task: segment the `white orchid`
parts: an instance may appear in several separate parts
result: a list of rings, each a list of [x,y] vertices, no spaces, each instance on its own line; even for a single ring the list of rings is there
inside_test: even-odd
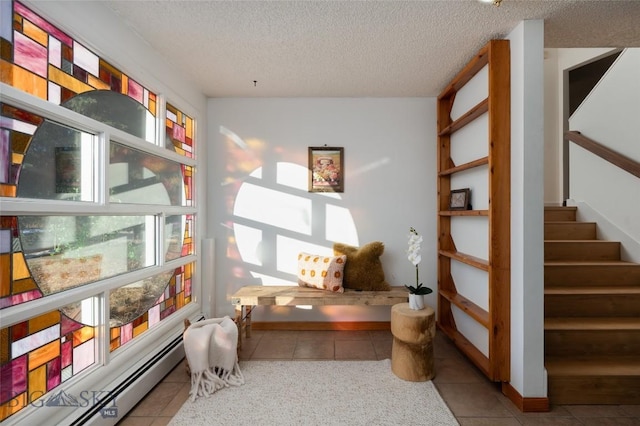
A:
[[[410,229],[409,239],[408,243],[409,247],[407,252],[409,261],[417,267],[421,260],[420,249],[421,251],[421,244],[423,240],[422,236],[418,234],[416,230],[412,226]]]
[[[431,288],[423,287],[419,280],[419,270],[418,265],[421,261],[421,244],[423,240],[422,236],[411,226],[408,243],[409,246],[407,251],[408,259],[415,267],[416,273],[416,286],[404,286],[413,294],[428,294],[432,292]]]

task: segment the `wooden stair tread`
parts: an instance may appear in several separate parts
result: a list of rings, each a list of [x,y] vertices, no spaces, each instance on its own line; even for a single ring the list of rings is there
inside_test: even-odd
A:
[[[545,366],[549,376],[638,376],[640,379],[640,359],[637,357],[628,356],[626,357],[599,357],[583,359],[566,359],[551,357],[547,357],[545,361]]]
[[[544,223],[546,225],[566,225],[570,227],[588,227],[595,226],[598,224],[595,222],[577,222],[574,220],[545,220]]]
[[[631,295],[640,294],[640,286],[636,287],[630,286],[615,286],[598,286],[588,287],[590,286],[580,287],[576,286],[556,287],[545,288],[544,293],[546,295],[625,295]]]
[[[548,260],[544,262],[544,266],[640,266],[639,264],[633,262],[612,260],[595,261],[593,260],[586,261],[576,260],[571,261],[563,260]]]
[[[553,317],[544,319],[544,329],[548,331],[553,330],[636,330],[640,331],[640,318],[632,317]]]
[[[640,399],[640,308],[640,263],[620,260],[621,242],[598,239],[597,223],[577,220],[577,207],[563,207],[545,208],[544,257],[545,333],[545,366],[548,376],[548,393],[551,404],[636,404]]]
[[[544,223],[547,224],[568,224],[580,226],[585,225],[595,225],[596,223],[597,222],[583,221],[563,220],[545,220]]]
[[[614,244],[619,242],[607,240],[591,239],[545,239],[544,242],[547,243],[580,243],[599,244],[597,243],[604,244]]]

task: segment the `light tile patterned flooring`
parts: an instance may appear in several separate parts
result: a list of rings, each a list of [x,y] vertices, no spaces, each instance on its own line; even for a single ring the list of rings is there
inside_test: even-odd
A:
[[[452,344],[447,338],[438,333],[435,340],[434,350],[436,375],[433,381],[445,401],[462,426],[492,426],[545,425],[571,426],[575,425],[600,426],[617,425],[640,426],[640,405],[615,406],[603,405],[579,406],[553,406],[549,413],[521,413],[500,391],[500,387],[486,379]],[[298,359],[379,360],[391,357],[392,337],[390,331],[254,331],[250,339],[245,340],[240,355],[240,360],[294,360]],[[188,398],[190,383],[183,361],[156,386],[118,425],[125,426],[165,426]]]

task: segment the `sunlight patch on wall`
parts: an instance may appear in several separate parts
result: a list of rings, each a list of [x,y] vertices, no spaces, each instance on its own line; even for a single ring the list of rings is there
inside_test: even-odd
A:
[[[235,245],[239,259],[244,265],[238,267],[246,270],[246,276],[262,280],[262,285],[297,285],[297,258],[301,251],[329,256],[333,256],[333,243],[337,241],[357,246],[358,238],[354,220],[349,210],[339,205],[341,198],[340,194],[330,193],[309,193],[307,185],[308,181],[308,167],[293,163],[279,162],[274,165],[276,173],[269,173],[266,164],[248,172],[242,183],[236,181],[239,185],[233,201],[233,218],[231,222],[233,233],[230,243]],[[236,142],[234,146],[243,146]]]
[[[311,200],[253,184],[244,182],[238,191],[235,202],[234,215],[260,223],[264,225],[268,225],[306,235],[311,235]]]
[[[327,204],[325,208],[325,237],[327,241],[341,242],[356,246],[358,245],[358,240],[356,228],[350,211],[346,208],[330,204]]]

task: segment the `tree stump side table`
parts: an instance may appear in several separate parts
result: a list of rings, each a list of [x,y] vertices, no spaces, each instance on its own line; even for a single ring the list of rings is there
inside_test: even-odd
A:
[[[400,378],[409,381],[418,382],[431,380],[434,376],[433,342],[435,335],[435,314],[434,309],[428,306],[420,310],[411,310],[408,303],[400,303],[392,306],[391,311],[391,331],[393,336],[391,368],[393,373]]]

